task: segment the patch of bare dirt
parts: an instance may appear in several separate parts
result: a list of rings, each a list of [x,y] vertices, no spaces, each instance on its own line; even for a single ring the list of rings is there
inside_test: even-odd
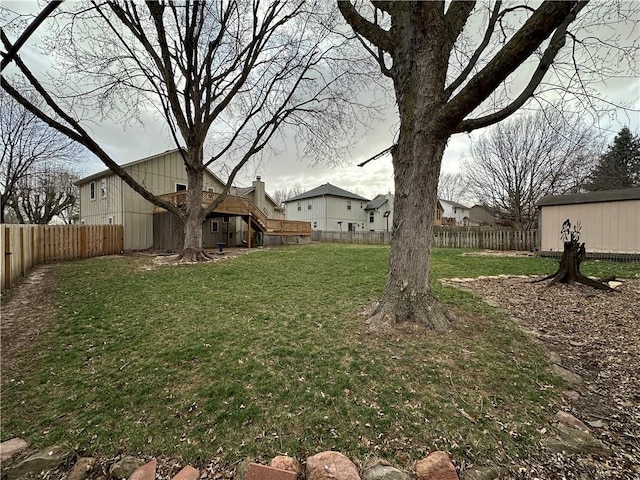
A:
[[[260,251],[265,249],[262,246],[255,249],[243,248],[225,248],[223,252],[219,252],[218,250],[209,250],[206,252],[211,258],[210,262],[218,262],[234,258],[251,253]],[[173,254],[171,255],[156,255],[153,260],[153,265],[183,265],[199,263],[201,262],[190,262],[182,260],[178,260],[179,254]],[[148,266],[145,268],[153,268],[152,266]]]
[[[612,292],[600,291],[580,284],[547,286],[543,283],[533,283],[531,278],[501,276],[449,283],[477,294],[490,304],[506,311],[527,331],[543,344],[549,354],[550,361],[580,376],[579,383],[570,386],[571,391],[563,395],[563,409],[586,423],[595,437],[611,447],[613,454],[610,458],[601,458],[589,455],[576,455],[554,454],[542,449],[536,457],[525,460],[522,469],[514,478],[631,479],[640,479],[640,280],[625,280]]]
[[[56,288],[53,272],[57,267],[56,263],[38,266],[12,288],[2,296],[0,307],[0,359],[2,383],[10,380],[19,367],[19,353],[23,351],[36,341],[42,329],[55,315],[54,293]]]
[[[461,255],[464,256],[474,256],[487,257],[485,256],[494,257],[533,257],[537,255],[535,252],[519,251],[508,251],[486,250],[481,250],[483,251],[466,252]]]

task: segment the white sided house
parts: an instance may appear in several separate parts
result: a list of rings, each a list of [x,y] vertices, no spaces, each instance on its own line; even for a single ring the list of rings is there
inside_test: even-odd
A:
[[[640,188],[544,197],[538,201],[541,242],[540,250],[542,254],[562,253],[564,247],[561,235],[562,224],[568,219],[573,227],[579,225],[580,233],[579,243],[584,242],[587,254],[617,254],[634,258],[640,258]]]
[[[438,199],[443,208],[442,219],[442,226],[469,226],[470,208],[457,202],[450,200]]]
[[[373,232],[391,232],[393,225],[394,201],[394,196],[390,193],[385,195],[379,194],[372,200],[368,202],[364,209],[367,217],[365,221],[366,225],[366,230]]]
[[[285,214],[287,220],[302,221],[310,221],[313,230],[344,232],[366,231],[368,220],[365,209],[370,200],[330,184],[327,183],[289,199],[285,203]]]

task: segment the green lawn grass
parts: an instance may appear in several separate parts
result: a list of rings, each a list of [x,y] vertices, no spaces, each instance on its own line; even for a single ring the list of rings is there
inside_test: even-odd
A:
[[[436,334],[408,325],[391,334],[367,334],[360,312],[380,295],[385,281],[389,247],[315,244],[262,250],[221,262],[198,265],[156,266],[149,257],[135,256],[101,258],[65,263],[58,271],[58,314],[23,359],[21,375],[2,381],[2,441],[18,435],[37,447],[65,443],[83,454],[112,455],[123,452],[175,456],[198,465],[217,455],[230,463],[247,456],[259,459],[285,453],[302,458],[326,449],[337,449],[353,458],[381,457],[404,467],[435,448],[449,451],[461,461],[481,463],[500,456],[522,456],[538,437],[537,430],[545,425],[562,384],[547,372],[544,357],[508,319],[469,293],[439,285],[438,278],[501,274],[546,274],[555,271],[557,261],[534,258],[469,257],[461,250],[435,250],[432,257],[433,291],[462,317],[452,333]],[[636,275],[631,265],[624,274]]]

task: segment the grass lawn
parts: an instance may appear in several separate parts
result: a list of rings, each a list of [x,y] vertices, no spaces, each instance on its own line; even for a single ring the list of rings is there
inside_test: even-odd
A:
[[[247,456],[259,459],[285,453],[302,458],[326,449],[337,449],[353,458],[381,457],[405,467],[431,450],[448,450],[461,462],[481,462],[503,455],[524,455],[553,411],[551,406],[563,386],[547,372],[544,357],[508,319],[470,294],[438,284],[437,278],[502,274],[544,274],[554,272],[557,261],[534,258],[462,257],[463,250],[436,250],[433,255],[434,292],[463,317],[452,333],[437,335],[408,325],[391,335],[367,334],[360,312],[381,293],[385,280],[389,247],[317,244],[262,250],[222,262],[191,266],[155,266],[149,257],[135,256],[101,258],[67,263],[58,270],[58,315],[25,356],[20,378],[2,379],[2,441],[19,435],[38,447],[64,442],[84,454],[111,455],[126,453],[175,456],[198,465],[217,455],[230,463]],[[611,270],[606,262],[584,262],[584,273],[605,275]],[[619,276],[624,264],[614,267]]]

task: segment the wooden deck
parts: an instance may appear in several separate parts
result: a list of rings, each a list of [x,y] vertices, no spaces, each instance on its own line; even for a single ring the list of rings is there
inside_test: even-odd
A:
[[[221,203],[215,208],[214,213],[233,215],[248,217],[253,225],[254,228],[262,232],[266,235],[276,235],[291,236],[295,235],[308,236],[312,235],[311,223],[304,221],[298,221],[275,219],[268,218],[249,198],[227,195]],[[178,206],[186,203],[186,191],[181,191],[162,195],[159,197]],[[202,192],[202,205],[205,206],[210,204],[221,195],[220,194],[211,192]],[[165,209],[155,206],[154,213],[158,213],[166,211]]]

